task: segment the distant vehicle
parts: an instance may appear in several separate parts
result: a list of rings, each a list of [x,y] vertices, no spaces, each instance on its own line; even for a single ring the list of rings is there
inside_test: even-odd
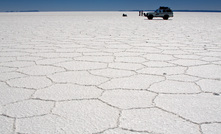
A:
[[[127,17],[127,14],[124,14],[121,16],[126,17]]]
[[[165,20],[168,20],[169,17],[173,17],[173,11],[168,7],[161,7],[154,12],[152,12],[144,13],[144,17],[145,16],[150,20],[151,20],[155,17],[161,17]]]

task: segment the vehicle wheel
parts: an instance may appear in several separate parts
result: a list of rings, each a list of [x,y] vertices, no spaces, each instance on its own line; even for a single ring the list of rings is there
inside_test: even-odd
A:
[[[167,15],[166,14],[163,18],[164,20],[168,20],[169,16]]]
[[[149,15],[148,18],[150,20],[152,20],[153,19],[153,15]]]

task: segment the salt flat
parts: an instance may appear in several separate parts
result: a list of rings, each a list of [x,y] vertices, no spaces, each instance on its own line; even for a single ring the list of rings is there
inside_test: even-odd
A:
[[[221,128],[221,17],[221,13],[175,13],[174,17],[166,21],[160,18],[149,20],[144,17],[140,17],[137,12],[127,12],[128,17],[122,17],[123,12],[39,12],[37,13],[0,13],[0,130],[0,134],[21,133],[39,134],[58,133],[91,134],[160,134],[221,134]]]

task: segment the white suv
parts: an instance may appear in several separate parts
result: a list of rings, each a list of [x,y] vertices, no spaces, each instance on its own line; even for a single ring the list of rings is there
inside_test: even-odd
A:
[[[161,17],[165,20],[168,20],[169,17],[173,17],[173,11],[168,7],[161,7],[154,12],[149,12],[144,14],[144,16],[145,16],[150,20],[152,20],[154,16],[155,17]]]

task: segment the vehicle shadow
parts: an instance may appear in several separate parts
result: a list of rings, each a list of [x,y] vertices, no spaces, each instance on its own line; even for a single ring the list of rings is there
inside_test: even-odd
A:
[[[165,19],[159,19],[161,18],[157,19],[158,18],[150,20],[146,18],[146,19],[143,20],[152,21],[172,21],[174,19],[163,20]]]

